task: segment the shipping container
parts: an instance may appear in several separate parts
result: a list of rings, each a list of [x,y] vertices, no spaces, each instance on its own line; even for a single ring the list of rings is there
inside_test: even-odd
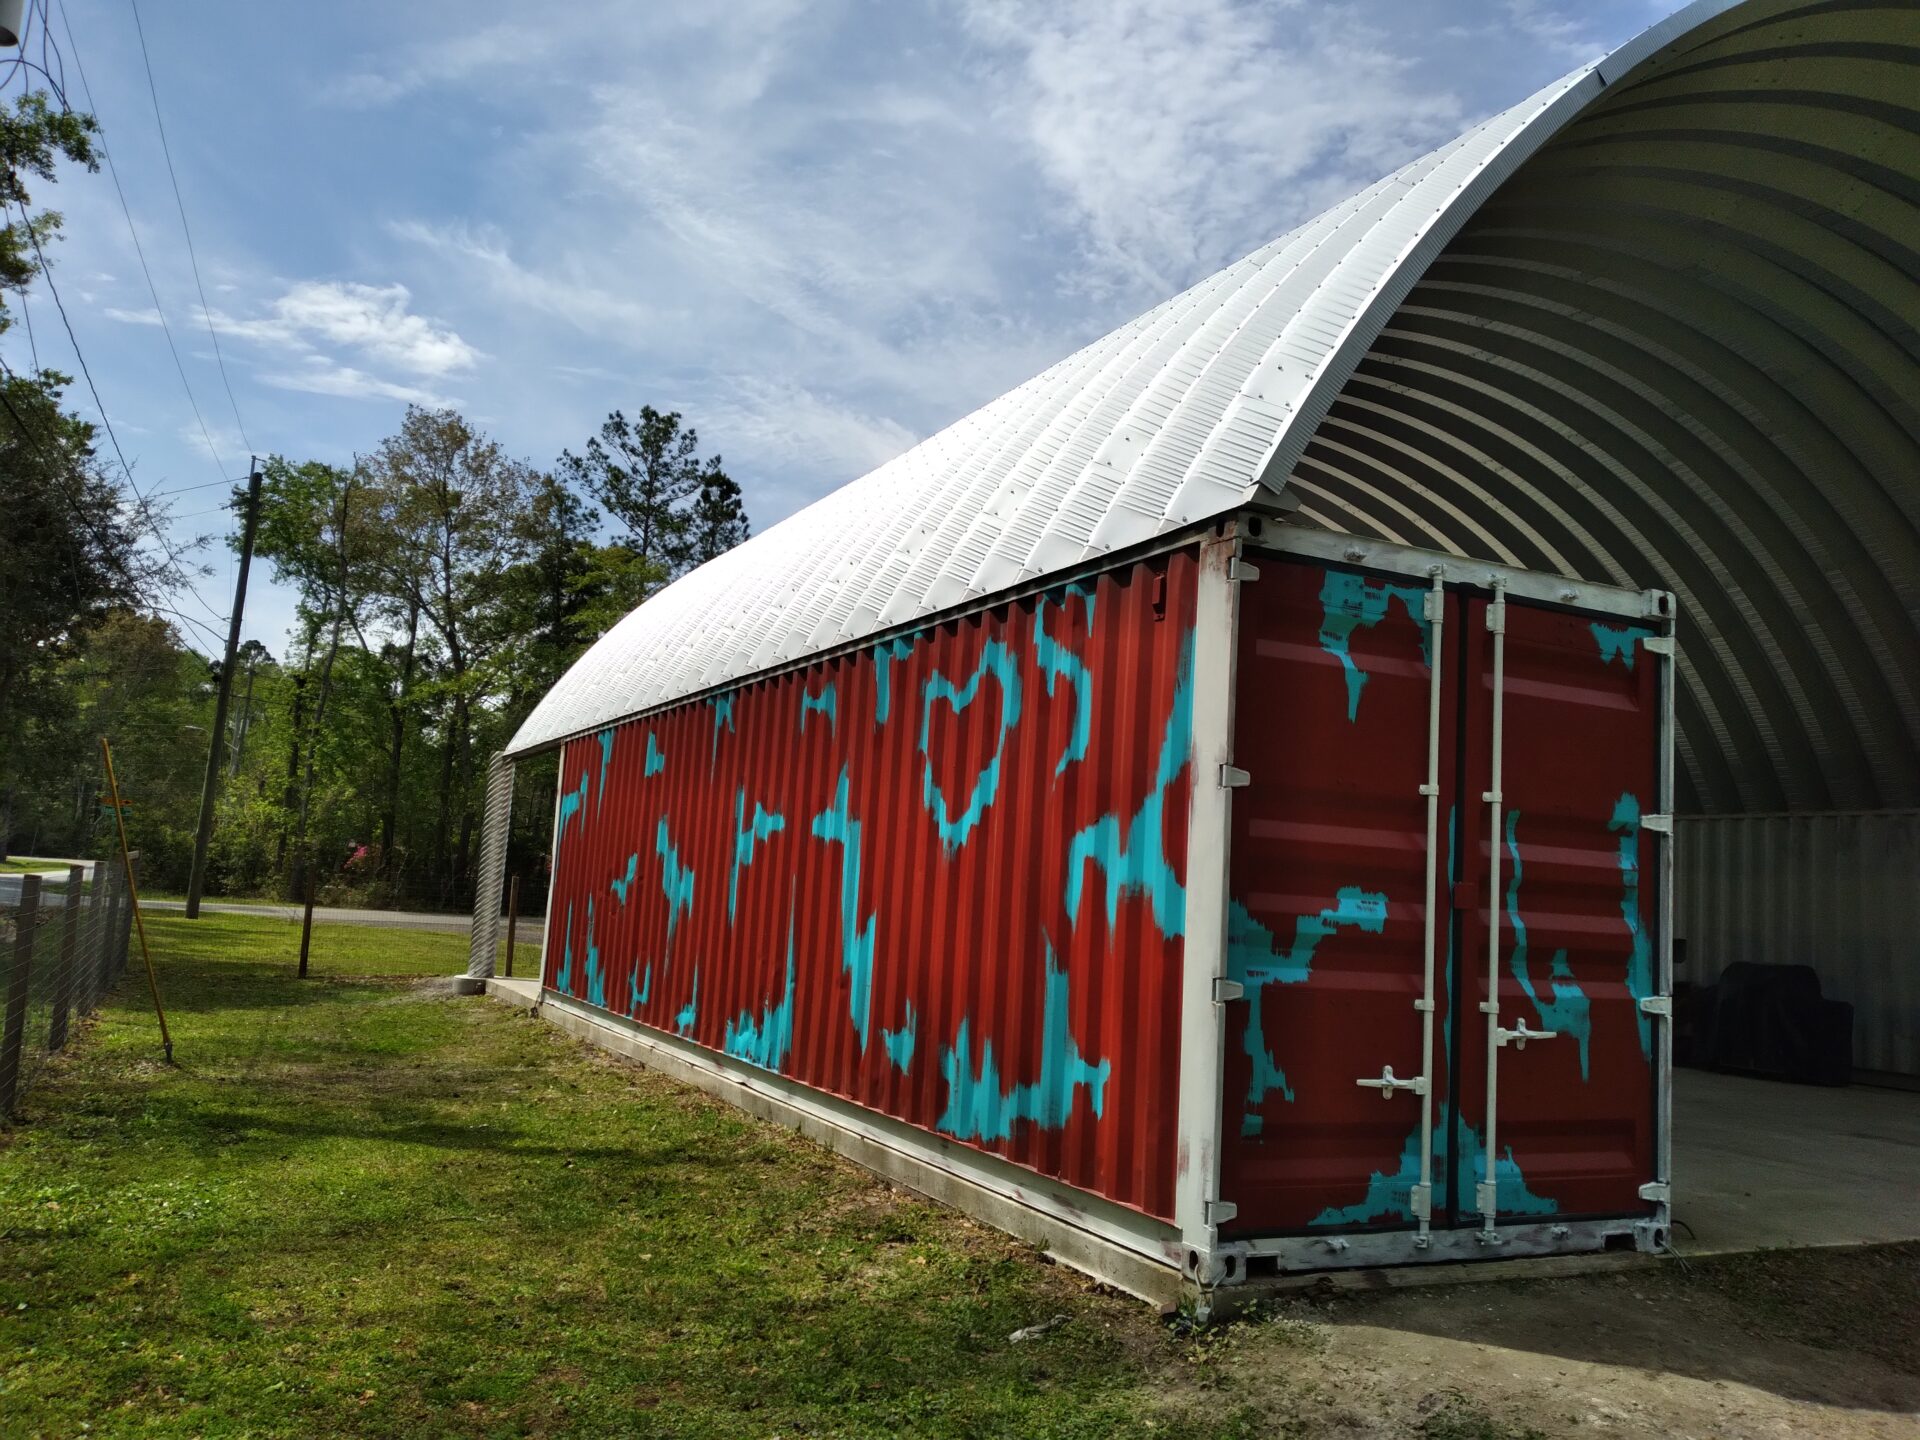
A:
[[[814,1134],[893,1178],[977,1213],[1138,1294],[1210,1305],[1224,1289],[1303,1269],[1663,1246],[1668,1215],[1668,861],[1673,607],[1669,595],[1601,587],[1299,528],[1252,510],[927,624],[776,667],[567,740],[562,751],[542,984],[552,1019]]]

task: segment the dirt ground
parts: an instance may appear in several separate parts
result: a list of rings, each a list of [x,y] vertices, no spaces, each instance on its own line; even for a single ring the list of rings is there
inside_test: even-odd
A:
[[[1505,1440],[1521,1436],[1826,1437],[1917,1437],[1920,1421],[1920,1244],[1859,1249],[1766,1253],[1557,1280],[1464,1284],[1371,1293],[1320,1291],[1277,1302],[1253,1320],[1196,1334],[1195,1379],[1247,1414],[1248,1435]]]

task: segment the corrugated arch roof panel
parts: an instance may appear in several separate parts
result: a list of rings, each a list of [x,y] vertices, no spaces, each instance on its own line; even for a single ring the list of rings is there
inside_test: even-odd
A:
[[[1321,420],[1424,270],[1499,184],[1620,76],[1679,34],[1729,8],[1730,0],[1701,0],[1600,62],[1580,69],[1093,343],[993,402],[672,584],[615,625],[553,687],[518,730],[508,749],[520,754],[847,643],[856,642],[1237,508],[1262,484],[1283,489]]]

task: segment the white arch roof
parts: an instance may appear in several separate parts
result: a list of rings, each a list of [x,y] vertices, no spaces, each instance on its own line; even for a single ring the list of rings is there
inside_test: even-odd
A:
[[[1674,587],[1699,625],[1684,642],[1683,780],[1702,809],[1920,803],[1920,700],[1899,678],[1920,648],[1920,500],[1890,474],[1919,453],[1913,404],[1919,346],[1906,302],[1919,293],[1904,236],[1920,221],[1920,8],[1867,0],[1700,0],[1599,62],[1580,69],[1192,288],[664,590],[603,636],[539,704],[510,744],[517,754],[1032,582],[1240,506],[1262,485],[1289,492],[1312,522],[1596,579]],[[1819,412],[1858,392],[1865,397],[1840,442],[1818,427]],[[1821,347],[1851,373],[1845,395],[1802,352]],[[1807,707],[1834,692],[1850,707],[1840,725]],[[1801,397],[1767,392],[1766,383],[1825,387]],[[1842,442],[1861,452],[1855,489]]]

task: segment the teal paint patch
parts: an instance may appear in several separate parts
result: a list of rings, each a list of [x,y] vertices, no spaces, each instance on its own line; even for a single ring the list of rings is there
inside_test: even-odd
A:
[[[630,993],[629,1016],[635,1014],[640,1007],[648,1003],[651,987],[652,967],[649,963],[644,970],[644,982],[641,978],[641,969],[636,961],[635,971],[629,976],[629,989]]]
[[[1365,1225],[1386,1222],[1415,1222],[1412,1194],[1420,1179],[1420,1131],[1417,1123],[1408,1135],[1394,1172],[1372,1171],[1363,1199],[1351,1206],[1326,1208],[1309,1223],[1316,1227]],[[1558,1212],[1558,1202],[1532,1193],[1510,1149],[1495,1166],[1496,1204],[1500,1214],[1548,1215]],[[1484,1175],[1485,1153],[1477,1135],[1469,1127],[1457,1189],[1455,1209],[1472,1212],[1475,1188]],[[1434,1127],[1434,1173],[1443,1192],[1446,1168],[1442,1138],[1451,1130],[1451,1107],[1444,1101],[1437,1106]]]
[[[1557,1213],[1560,1206],[1556,1200],[1533,1193],[1509,1146],[1495,1164],[1496,1212],[1503,1215],[1547,1215]],[[1476,1212],[1476,1187],[1484,1179],[1486,1152],[1481,1133],[1463,1123],[1459,1128],[1461,1135],[1461,1151],[1456,1173],[1456,1209],[1465,1212]],[[1447,1109],[1444,1105],[1440,1108],[1444,1116]]]
[[[890,1062],[902,1073],[908,1072],[917,1043],[917,1015],[910,1001],[905,1008],[905,1021],[899,1029],[882,1029],[882,1041]]]
[[[1639,643],[1654,637],[1656,632],[1648,628],[1635,626],[1615,627],[1595,622],[1589,627],[1597,645],[1603,665],[1620,660],[1628,671],[1634,670]]]
[[[1420,1132],[1417,1125],[1406,1140],[1397,1169],[1391,1173],[1375,1171],[1370,1176],[1365,1194],[1361,1201],[1345,1207],[1328,1207],[1308,1223],[1313,1226],[1345,1226],[1397,1221],[1413,1222],[1416,1218],[1412,1201],[1413,1193],[1419,1182],[1420,1158]],[[1436,1138],[1443,1128],[1443,1121],[1435,1126]],[[1443,1103],[1440,1109],[1443,1117],[1446,1109]]]
[[[693,978],[692,992],[687,1003],[676,1015],[675,1022],[677,1032],[682,1036],[689,1035],[696,1022],[699,972],[696,967]]]
[[[1267,984],[1299,984],[1309,979],[1318,944],[1341,928],[1355,928],[1374,935],[1383,932],[1387,914],[1387,896],[1355,887],[1341,887],[1331,907],[1295,920],[1292,943],[1284,952],[1277,947],[1275,935],[1238,900],[1230,900],[1228,914],[1228,977],[1243,985],[1249,1009],[1242,1042],[1252,1070],[1242,1121],[1242,1136],[1259,1135],[1264,1122],[1251,1111],[1276,1089],[1290,1103],[1295,1097],[1284,1072],[1265,1040],[1262,1012],[1262,992]]]
[[[1070,1034],[1068,978],[1047,946],[1042,1034],[1041,1076],[1034,1082],[1003,1087],[990,1038],[984,1043],[978,1069],[972,1065],[969,1021],[962,1019],[952,1048],[943,1053],[942,1068],[948,1087],[948,1104],[936,1127],[961,1139],[1008,1140],[1017,1121],[1025,1120],[1052,1131],[1065,1126],[1082,1088],[1087,1089],[1090,1108],[1097,1118],[1103,1113],[1104,1088],[1111,1074],[1111,1061],[1088,1064]]]
[[[933,816],[943,845],[950,851],[964,844],[998,794],[1006,736],[1020,720],[1022,699],[1018,667],[1005,645],[997,640],[985,641],[977,667],[964,685],[957,687],[944,675],[937,672],[924,684],[919,750],[923,757],[923,803]],[[986,675],[993,674],[1000,692],[999,729],[993,756],[973,781],[965,808],[956,820],[950,812],[948,800],[935,781],[929,743],[933,704],[944,700],[957,716],[965,712],[979,696]]]
[[[573,955],[571,944],[571,930],[572,904],[569,902],[563,934],[563,963],[555,979],[554,988],[564,993],[571,993],[571,986]]]
[[[751,823],[746,822],[744,787],[737,790],[735,812],[735,840],[730,878],[728,911],[730,925],[736,918],[739,875],[741,868],[751,863],[755,847],[786,827],[784,816],[766,810],[756,802]]]
[[[850,980],[849,1013],[860,1038],[863,1055],[868,1045],[876,916],[870,913],[862,923],[858,913],[858,893],[862,863],[862,825],[850,815],[848,771],[842,767],[833,804],[811,821],[810,832],[815,838],[842,846],[841,881],[841,927],[842,965]]]
[[[1320,646],[1339,661],[1345,671],[1349,722],[1356,720],[1360,698],[1368,678],[1351,657],[1350,642],[1355,629],[1371,629],[1385,619],[1397,601],[1419,629],[1423,662],[1431,666],[1431,623],[1423,617],[1428,589],[1372,581],[1356,573],[1328,570],[1320,596],[1323,615],[1319,638]]]
[[[627,865],[624,879],[616,878],[610,882],[610,889],[616,894],[622,905],[627,903],[630,888],[636,878],[639,858],[638,852],[631,854]]]
[[[603,802],[607,771],[611,761],[615,738],[613,729],[609,728],[597,733],[597,738],[601,752],[599,773],[595,808],[597,812]]]
[[[1529,948],[1526,926],[1518,903],[1524,873],[1516,830],[1522,813],[1516,809],[1507,813],[1505,842],[1510,858],[1510,875],[1506,898],[1506,912],[1516,940],[1509,958],[1509,970],[1535,1009],[1542,1027],[1578,1040],[1582,1081],[1588,1081],[1591,1023],[1589,999],[1574,980],[1564,948],[1556,952],[1551,964],[1552,1001],[1543,1001],[1536,992],[1529,971]]]
[[[669,906],[668,941],[671,945],[681,913],[690,910],[693,901],[695,877],[691,869],[682,864],[677,850],[671,841],[666,818],[658,820],[656,835],[656,852],[662,863],[662,889]]]
[[[892,701],[891,662],[905,660],[919,640],[915,637],[896,639],[877,646],[872,653],[875,670],[876,693],[875,726],[883,726],[890,718]]]
[[[569,823],[578,816],[583,832],[586,824],[584,805],[588,789],[588,772],[583,768],[581,772],[577,790],[562,793],[559,803],[559,818],[555,843],[555,861],[565,839]]]
[[[827,717],[831,731],[837,731],[837,691],[833,682],[826,682],[818,694],[803,691],[800,704],[799,725],[801,732],[805,734],[809,713],[822,713]]]
[[[706,702],[712,710],[713,730],[710,758],[710,771],[717,761],[717,749],[722,723],[730,734],[736,733],[734,719],[734,692],[729,693],[710,699]]]
[[[1149,899],[1156,926],[1164,938],[1184,937],[1186,891],[1162,845],[1167,791],[1190,762],[1192,745],[1193,633],[1189,630],[1182,643],[1179,679],[1165,726],[1153,784],[1138,810],[1123,827],[1118,814],[1108,814],[1076,834],[1069,848],[1065,903],[1073,923],[1078,924],[1087,864],[1098,864],[1105,878],[1105,916],[1110,929],[1116,924],[1118,903],[1123,896],[1144,895]]]
[[[757,1019],[746,1011],[726,1026],[722,1048],[729,1054],[770,1071],[779,1072],[792,1048],[796,979],[793,935],[790,922],[783,997],[778,1004],[765,1006]]]
[[[594,937],[595,925],[595,915],[593,902],[590,898],[587,902],[587,932],[585,950],[585,961],[587,992],[586,999],[588,1003],[600,1008],[605,1008],[604,972],[601,966],[599,951]]]
[[[1069,765],[1085,759],[1090,743],[1094,691],[1092,674],[1080,655],[1055,639],[1046,629],[1045,616],[1050,597],[1043,597],[1036,603],[1033,637],[1035,659],[1045,677],[1048,697],[1055,695],[1057,681],[1065,680],[1073,691],[1075,704],[1073,727],[1069,743],[1057,761],[1054,773],[1058,777]],[[1093,627],[1095,595],[1082,585],[1070,584],[1051,597],[1064,613],[1068,599],[1077,596],[1085,606],[1088,629]]]
[[[1654,979],[1652,946],[1644,926],[1641,909],[1639,853],[1642,813],[1638,798],[1629,792],[1621,794],[1609,823],[1609,829],[1620,833],[1618,848],[1618,864],[1622,877],[1621,912],[1633,941],[1626,977],[1627,990],[1632,998],[1643,1057],[1651,1059],[1652,1039],[1651,1017],[1641,1010],[1639,1002],[1653,992]]]
[[[650,731],[647,736],[647,751],[644,759],[643,778],[649,778],[664,771],[665,757],[654,734]]]

